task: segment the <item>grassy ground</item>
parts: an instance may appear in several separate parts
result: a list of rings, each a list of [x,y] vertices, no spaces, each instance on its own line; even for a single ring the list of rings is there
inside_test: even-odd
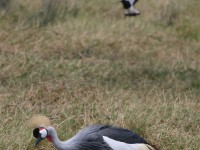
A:
[[[121,4],[114,0],[84,0],[80,1],[68,0],[37,0],[33,1],[29,0],[1,0],[0,15],[0,119],[0,149],[17,150],[31,150],[35,149],[46,150],[53,150],[52,145],[44,140],[39,147],[33,147],[34,141],[32,134],[32,129],[28,128],[26,122],[35,114],[44,114],[51,118],[52,125],[56,127],[60,138],[64,140],[71,137],[80,129],[89,124],[106,123],[128,128],[143,136],[149,141],[163,150],[200,150],[200,39],[199,0],[171,0],[166,2],[165,0],[140,1],[136,7],[143,13],[135,18],[124,18]]]

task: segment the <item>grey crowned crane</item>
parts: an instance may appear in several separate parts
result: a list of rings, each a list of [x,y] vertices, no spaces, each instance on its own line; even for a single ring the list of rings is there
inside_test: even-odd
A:
[[[122,0],[119,2],[121,2],[124,8],[124,15],[127,16],[136,16],[140,14],[140,13],[136,8],[135,10],[134,5],[139,1],[137,0]]]
[[[56,130],[52,127],[51,126],[35,128],[33,131],[33,135],[36,139],[36,146],[42,140],[46,138],[49,141],[53,143],[54,147],[58,150],[158,150],[157,148],[149,144],[148,142],[138,135],[134,133],[129,130],[121,128],[108,125],[90,125],[80,131],[74,136],[68,140],[66,141],[60,141],[57,134]]]

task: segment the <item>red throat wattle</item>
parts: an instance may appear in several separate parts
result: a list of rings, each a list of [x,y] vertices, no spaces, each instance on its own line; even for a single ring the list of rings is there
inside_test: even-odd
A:
[[[48,135],[47,138],[48,141],[51,142],[52,142],[52,139],[50,135]]]

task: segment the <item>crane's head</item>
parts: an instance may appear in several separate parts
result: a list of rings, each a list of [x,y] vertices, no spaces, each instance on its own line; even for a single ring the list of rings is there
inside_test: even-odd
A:
[[[122,3],[124,10],[124,15],[127,16],[135,16],[140,15],[140,13],[136,8],[135,10],[134,6],[136,2],[137,4],[138,0],[120,0],[121,4]]]
[[[42,127],[38,128],[35,128],[33,131],[33,136],[36,138],[35,145],[39,144],[40,142],[41,141],[46,138],[47,138],[48,141],[51,141],[51,137],[52,136],[48,135],[48,130]]]
[[[36,143],[36,145],[40,143],[39,142],[46,138],[47,138],[48,141],[51,141],[51,137],[52,136],[48,135],[48,129],[46,129],[50,126],[50,122],[49,118],[43,115],[36,115],[32,117],[28,122],[28,126],[35,129],[33,131],[33,135],[36,139],[35,145]]]

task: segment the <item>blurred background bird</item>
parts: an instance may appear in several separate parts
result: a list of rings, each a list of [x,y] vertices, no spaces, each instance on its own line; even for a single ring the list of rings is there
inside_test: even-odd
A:
[[[127,16],[136,16],[140,14],[140,13],[136,8],[135,10],[134,5],[139,1],[137,0],[121,0],[120,2],[122,3],[124,10],[124,15]]]
[[[33,131],[33,136],[36,138],[35,145],[39,144],[42,140],[46,138],[49,141],[53,143],[54,147],[58,150],[158,150],[156,147],[148,143],[145,139],[129,130],[109,125],[91,125],[86,127],[78,132],[75,136],[71,138],[66,141],[60,141],[56,132],[55,128],[51,127],[50,125],[50,121],[46,116],[38,115],[39,116],[34,116],[29,122],[29,126],[35,128]]]

